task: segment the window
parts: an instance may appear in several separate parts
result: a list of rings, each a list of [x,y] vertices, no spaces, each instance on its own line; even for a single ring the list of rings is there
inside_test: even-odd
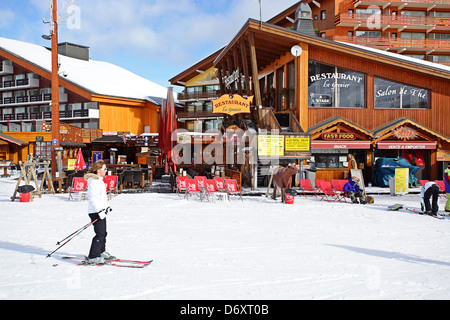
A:
[[[357,14],[366,14],[370,15],[375,14],[381,14],[381,9],[377,7],[372,6],[370,7],[365,9],[361,9],[357,8],[356,11]]]
[[[377,38],[381,37],[381,31],[356,31],[355,34],[356,37],[375,38]]]
[[[375,77],[374,80],[374,108],[384,108],[397,109],[410,108],[429,109],[429,90],[391,81],[386,79]]]
[[[39,156],[44,159],[49,160],[51,159],[51,142],[36,142],[36,156]]]
[[[365,85],[366,79],[365,74],[346,69],[341,68],[324,64],[311,60],[309,61],[308,92],[308,107],[324,107],[347,108],[365,108]]]
[[[408,16],[421,17],[425,17],[426,15],[426,11],[418,11],[406,10],[402,10],[401,12],[401,16]]]
[[[321,20],[326,20],[326,10],[322,10],[320,13],[321,17]]]
[[[444,62],[446,63],[450,63],[450,55],[428,55],[428,61],[437,62],[435,63],[440,63]]]
[[[409,39],[413,40],[417,39],[421,40],[425,39],[425,33],[406,32],[402,32],[401,35],[401,39]]]
[[[437,17],[441,17],[450,18],[450,12],[441,12],[437,11],[436,13],[435,11],[435,16]]]
[[[430,33],[429,35],[429,39],[444,40],[450,40],[450,34],[433,33]]]

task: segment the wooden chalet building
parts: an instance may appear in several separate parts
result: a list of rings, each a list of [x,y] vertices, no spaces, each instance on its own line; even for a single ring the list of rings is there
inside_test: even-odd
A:
[[[417,178],[430,179],[440,179],[444,162],[450,160],[450,67],[358,45],[330,40],[316,36],[312,24],[312,9],[307,4],[300,4],[295,13],[295,23],[292,27],[292,7],[266,22],[249,19],[227,46],[193,67],[171,79],[172,84],[176,85],[198,75],[197,70],[204,70],[215,67],[221,94],[254,95],[254,106],[250,115],[235,115],[234,120],[250,118],[259,129],[277,129],[311,134],[311,159],[307,162],[317,169],[316,178],[340,178],[344,177],[346,157],[348,153],[354,154],[366,177],[366,183],[371,181],[373,165],[378,157],[406,157],[411,163],[422,167]],[[239,73],[234,82],[230,84],[230,76]]]
[[[74,157],[74,150],[85,146],[85,157],[89,158],[91,142],[102,137],[104,132],[109,134],[132,133],[137,136],[143,133],[157,133],[161,98],[166,98],[167,89],[115,65],[90,59],[88,47],[62,42],[58,47],[60,68],[60,122],[61,146],[65,148],[64,154],[65,158]],[[51,146],[51,69],[51,52],[49,48],[6,38],[0,38],[0,133],[0,160],[24,161],[29,154],[38,155],[44,158],[50,158]],[[120,135],[120,141],[124,141]]]

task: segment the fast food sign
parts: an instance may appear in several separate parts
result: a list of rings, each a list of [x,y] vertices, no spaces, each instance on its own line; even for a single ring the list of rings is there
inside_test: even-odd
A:
[[[343,132],[330,132],[326,133],[322,133],[321,138],[324,140],[341,140],[339,141],[346,140],[344,141],[351,140],[355,140],[356,138],[356,137],[355,133]]]

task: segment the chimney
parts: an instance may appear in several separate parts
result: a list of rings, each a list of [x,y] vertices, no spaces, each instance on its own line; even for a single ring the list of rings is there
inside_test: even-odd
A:
[[[311,36],[316,36],[315,32],[314,31],[312,20],[312,13],[311,9],[308,4],[304,3],[301,3],[298,8],[295,15],[295,19],[294,30],[300,33]]]
[[[81,60],[89,61],[89,47],[84,46],[66,42],[62,43],[58,43],[58,53],[65,56]]]

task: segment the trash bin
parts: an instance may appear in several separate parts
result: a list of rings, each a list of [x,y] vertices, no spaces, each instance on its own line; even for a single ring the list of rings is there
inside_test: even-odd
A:
[[[17,190],[20,194],[19,198],[20,202],[30,202],[31,194],[29,193],[36,189],[33,186],[29,185],[22,185],[24,186],[19,186]]]
[[[315,186],[316,171],[317,171],[316,169],[312,169],[310,168],[305,170],[305,178],[310,180],[312,186]]]
[[[28,193],[20,193],[20,197],[19,195],[20,202],[30,202],[30,196],[31,196],[30,192],[26,192]]]
[[[395,177],[389,177],[389,182],[390,194],[391,196],[395,196]]]
[[[296,191],[292,189],[285,189],[285,204],[294,204],[294,198],[296,194]]]

